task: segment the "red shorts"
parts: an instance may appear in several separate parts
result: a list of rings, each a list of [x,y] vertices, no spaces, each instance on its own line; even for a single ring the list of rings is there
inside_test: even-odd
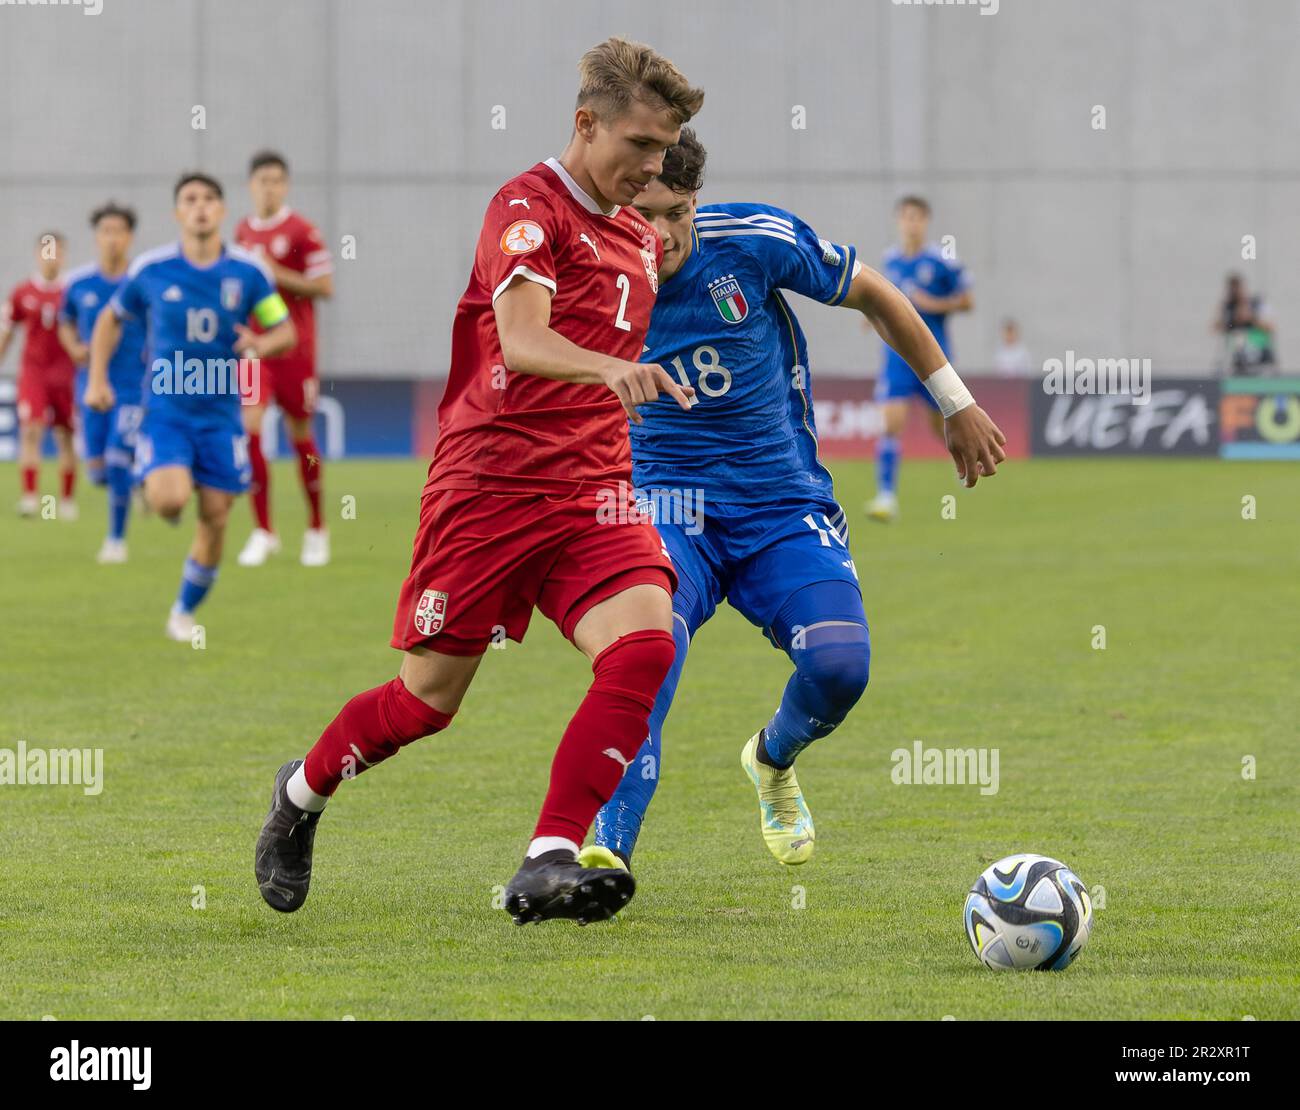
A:
[[[296,419],[310,419],[315,412],[319,391],[319,383],[312,363],[297,361],[259,360],[252,382],[253,395],[263,407],[274,401],[286,416]]]
[[[34,421],[50,427],[59,427],[71,430],[73,426],[74,390],[72,382],[63,383],[49,382],[34,374],[19,374],[17,401],[18,420],[24,424]]]
[[[410,572],[400,591],[391,645],[402,650],[421,645],[448,655],[477,655],[504,638],[521,642],[535,606],[569,638],[582,616],[596,604],[636,584],[659,584],[671,594],[678,583],[663,543],[651,522],[635,513],[629,489],[624,502],[611,490],[571,495],[507,494],[425,488]]]

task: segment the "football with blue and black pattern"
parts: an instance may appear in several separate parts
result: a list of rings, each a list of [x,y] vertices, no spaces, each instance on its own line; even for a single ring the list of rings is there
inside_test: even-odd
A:
[[[1093,907],[1084,883],[1067,865],[1049,857],[1023,852],[997,861],[980,875],[966,899],[963,915],[967,936],[977,957],[992,970],[1064,970],[1077,956],[1089,938],[1093,921]]]

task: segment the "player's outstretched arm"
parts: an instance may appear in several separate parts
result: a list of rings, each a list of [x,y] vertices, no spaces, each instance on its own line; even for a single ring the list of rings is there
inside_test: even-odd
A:
[[[122,325],[115,311],[110,307],[100,313],[93,328],[89,345],[88,381],[85,394],[85,402],[87,406],[98,411],[107,411],[112,408],[115,398],[108,379],[108,366],[120,342]]]
[[[334,294],[333,275],[328,273],[310,277],[269,260],[266,265],[271,269],[277,288],[282,292],[287,292],[297,296],[315,299],[330,299]]]
[[[84,364],[88,356],[89,349],[87,344],[81,342],[74,324],[67,320],[60,320],[58,324],[57,335],[61,345],[72,361],[78,365]]]
[[[297,342],[297,333],[294,325],[286,314],[285,318],[265,332],[256,333],[241,323],[234,325],[237,338],[234,347],[241,357],[268,358],[281,354],[293,348]]]
[[[861,312],[883,340],[903,358],[922,381],[949,361],[910,299],[880,273],[864,264],[858,274],[852,279],[849,290],[840,304]]]
[[[910,300],[888,280],[869,267],[864,266],[853,279],[848,293],[840,304],[861,311],[885,342],[902,356],[937,402],[944,417],[946,443],[956,466],[958,478],[968,487],[974,486],[980,476],[991,476],[996,473],[997,463],[1005,460],[1005,436],[978,405],[948,362],[942,350]]]
[[[519,277],[493,303],[497,330],[506,369],[511,371],[582,384],[603,384],[617,395],[632,422],[642,423],[635,407],[656,400],[662,392],[671,395],[683,409],[689,409],[694,389],[676,382],[659,364],[630,362],[580,347],[549,327],[551,295],[541,284]]]

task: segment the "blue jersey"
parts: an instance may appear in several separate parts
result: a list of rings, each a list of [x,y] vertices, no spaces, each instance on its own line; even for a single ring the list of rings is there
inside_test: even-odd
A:
[[[929,243],[913,256],[905,256],[898,247],[890,248],[883,257],[882,273],[906,295],[917,289],[934,297],[952,297],[968,290],[969,278],[962,264],[955,259],[946,259],[939,247]],[[918,310],[919,314],[946,355],[950,355],[946,326],[947,313],[929,313]],[[885,344],[886,369],[912,373],[903,358]]]
[[[125,275],[115,279],[107,277],[93,264],[81,267],[69,274],[64,301],[60,311],[60,318],[73,324],[81,341],[88,344],[98,316],[125,279]],[[145,371],[144,358],[145,330],[140,321],[128,320],[123,323],[120,342],[109,364],[109,382],[120,404],[139,405]],[[85,365],[78,367],[79,380],[84,383]],[[84,390],[78,388],[78,399]]]
[[[224,246],[219,259],[207,267],[197,267],[184,257],[179,244],[171,244],[139,255],[110,303],[120,320],[134,319],[147,323],[150,362],[145,380],[144,401],[150,421],[165,420],[197,427],[241,428],[241,390],[247,391],[249,383],[241,380],[235,326],[254,318],[267,329],[287,318],[287,310],[265,265],[252,254],[234,245]]]
[[[806,339],[782,291],[793,291],[834,306],[846,297],[856,262],[856,249],[821,240],[807,224],[787,211],[767,205],[743,203],[700,207],[692,229],[692,253],[681,269],[660,285],[641,361],[660,363],[668,373],[696,389],[695,403],[685,412],[667,395],[639,409],[644,423],[629,425],[635,482],[640,489],[688,487],[719,501],[754,503],[832,495],[831,477],[818,458]]]

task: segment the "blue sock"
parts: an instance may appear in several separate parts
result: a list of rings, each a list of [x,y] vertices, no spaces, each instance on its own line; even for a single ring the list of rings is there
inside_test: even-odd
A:
[[[218,571],[217,567],[206,567],[191,558],[186,558],[184,569],[176,606],[181,612],[192,613],[205,598],[216,579]]]
[[[120,540],[124,538],[131,504],[132,484],[131,470],[127,467],[114,465],[107,468],[107,474],[109,517],[109,539]]]
[[[766,727],[764,745],[771,764],[782,768],[790,766],[803,748],[834,731],[863,694],[869,679],[870,648],[869,635],[859,592],[849,582],[825,581],[802,588],[789,598],[771,627],[779,643],[785,646],[796,670],[788,681],[780,705]]]
[[[676,648],[674,662],[659,691],[649,721],[649,734],[622,778],[616,792],[597,814],[594,829],[595,843],[616,852],[629,862],[645,815],[659,780],[661,765],[662,729],[681,675],[691,637],[683,621],[674,614],[673,631]]]
[[[901,441],[895,436],[883,435],[878,439],[877,452],[877,480],[878,492],[882,494],[894,494],[896,490],[897,471],[901,453]]]

